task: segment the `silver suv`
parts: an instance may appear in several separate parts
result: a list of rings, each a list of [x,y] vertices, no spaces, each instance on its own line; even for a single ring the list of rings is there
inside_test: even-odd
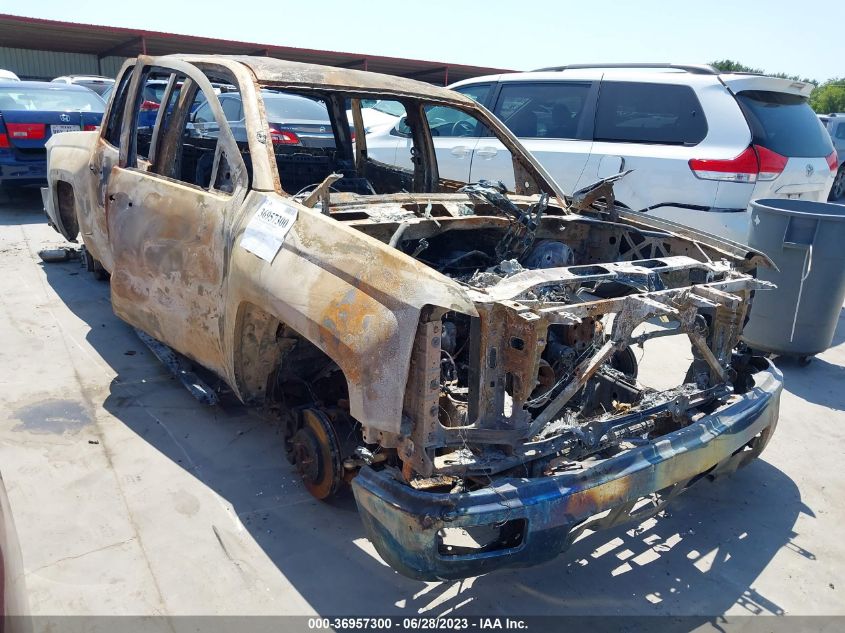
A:
[[[115,80],[112,78],[94,75],[70,75],[53,78],[52,82],[80,85],[88,88],[104,98],[105,93],[112,88]]]
[[[839,164],[832,143],[807,101],[812,84],[752,74],[722,73],[709,66],[659,64],[567,65],[530,72],[481,77],[457,83],[450,87],[479,101],[498,116],[551,173],[565,191],[572,192],[601,178],[626,170],[634,170],[616,185],[617,200],[628,208],[678,222],[741,242],[746,241],[749,200],[764,197],[798,198],[819,201],[826,200]],[[508,159],[497,141],[479,130],[468,163],[470,181],[503,177]]]
[[[828,130],[837,153],[838,159],[834,181],[829,194],[829,200],[839,200],[845,198],[845,113],[831,113],[827,115],[819,115],[819,118]]]

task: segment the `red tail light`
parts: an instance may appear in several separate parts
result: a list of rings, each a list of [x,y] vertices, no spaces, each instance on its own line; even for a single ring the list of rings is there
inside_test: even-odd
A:
[[[756,150],[759,161],[759,169],[758,180],[765,181],[775,180],[784,170],[789,159],[761,146],[755,144],[754,149]]]
[[[35,140],[40,140],[45,138],[45,124],[41,123],[15,123],[7,122],[6,125],[8,137],[12,139]]]
[[[281,130],[271,127],[270,132],[273,145],[297,145],[301,144],[299,137],[293,132],[285,130]]]
[[[731,159],[690,159],[689,164],[690,168],[697,177],[701,179],[746,183],[753,183],[759,180],[773,180],[783,172],[789,158],[780,155],[764,147],[757,145],[751,145],[739,155]]]
[[[97,125],[89,124],[85,124],[83,129],[85,130],[83,131],[94,131],[99,130],[99,126]]]
[[[836,150],[835,150],[825,158],[826,160],[831,172],[836,173],[838,170],[838,155]]]
[[[11,147],[9,142],[8,135],[5,133],[0,133],[0,149],[7,149]]]
[[[140,106],[140,111],[155,111],[160,108],[160,104],[157,102],[149,100],[144,100]]]

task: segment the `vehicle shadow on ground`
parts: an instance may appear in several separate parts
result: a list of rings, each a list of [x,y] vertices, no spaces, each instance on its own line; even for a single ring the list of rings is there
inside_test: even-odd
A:
[[[5,226],[27,224],[46,223],[47,219],[44,210],[39,188],[11,190],[0,189],[0,225]]]
[[[728,478],[712,483],[704,481],[674,502],[667,515],[646,521],[642,526],[622,526],[584,538],[556,560],[531,569],[503,571],[458,582],[425,583],[401,577],[372,554],[350,493],[328,504],[310,499],[285,460],[279,430],[238,405],[208,407],[195,402],[146,350],[131,328],[114,318],[108,300],[108,286],[80,273],[79,263],[43,264],[50,284],[74,314],[91,326],[86,340],[117,373],[103,407],[145,441],[231,503],[249,533],[291,585],[319,614],[382,615],[582,615],[685,614],[699,616],[704,623],[738,604],[749,613],[782,613],[783,607],[754,588],[755,579],[783,547],[811,560],[815,555],[793,544],[795,523],[800,513],[815,516],[802,502],[798,488],[784,473],[762,459]]]
[[[845,410],[845,391],[842,387],[845,383],[845,367],[833,364],[821,358],[813,358],[808,365],[801,365],[796,358],[780,357],[773,360],[784,375],[784,388],[788,391],[806,401],[836,410]]]

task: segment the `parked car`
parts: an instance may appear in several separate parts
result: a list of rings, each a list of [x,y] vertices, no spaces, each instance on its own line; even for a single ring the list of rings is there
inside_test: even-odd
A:
[[[46,142],[59,133],[82,130],[94,130],[100,124],[105,104],[97,94],[83,87],[58,83],[21,81],[0,83],[0,187],[42,185],[46,182]]]
[[[830,136],[837,154],[836,167],[836,173],[833,184],[830,191],[829,200],[837,200],[845,198],[845,113],[831,113],[827,115],[819,115],[819,118],[825,126]]]
[[[166,80],[154,79],[150,79],[144,83],[142,93],[143,97],[138,115],[140,128],[146,128],[150,134],[157,118],[159,107],[167,85]],[[107,103],[110,99],[114,87],[112,84],[103,92],[102,97]],[[216,84],[213,86],[215,94],[221,94],[227,90],[229,87],[221,84]],[[192,107],[192,111],[196,110],[201,104],[201,102],[195,102]]]
[[[0,69],[0,81],[20,81],[19,77],[13,72],[8,70]]]
[[[335,147],[335,141],[326,105],[322,100],[299,96],[265,88],[261,93],[266,109],[273,144],[298,145],[309,147]],[[247,130],[241,96],[237,91],[219,94],[219,102],[237,142],[246,142]],[[190,119],[189,133],[201,136],[216,136],[219,129],[214,117],[212,105],[206,99],[197,106]]]
[[[138,115],[139,123],[139,127],[152,129],[155,123],[160,105],[166,86],[167,82],[160,80],[146,81],[143,87],[142,94],[142,99]],[[103,94],[103,98],[108,101],[111,97],[115,85],[111,85]]]
[[[62,83],[82,86],[88,88],[93,91],[102,96],[114,83],[114,79],[106,77],[94,75],[69,75],[53,78],[52,82]]]
[[[751,198],[789,197],[825,201],[833,181],[833,148],[806,100],[813,85],[754,74],[722,73],[708,66],[640,65],[630,67],[608,64],[602,66],[578,65],[476,78],[457,83],[450,87],[485,104],[516,134],[567,192],[572,192],[600,178],[625,170],[634,170],[616,185],[617,200],[629,209],[678,222],[745,243]],[[449,145],[451,168],[471,179],[504,179],[508,161],[500,144],[483,130],[456,129],[449,138],[435,138],[435,145]],[[407,152],[407,142],[399,138],[400,154]]]
[[[782,378],[770,361],[736,349],[753,292],[767,287],[751,274],[770,260],[745,247],[644,214],[631,213],[607,204],[614,182],[605,181],[569,200],[547,172],[504,125],[473,100],[456,92],[407,79],[261,57],[165,56],[126,62],[100,131],[60,134],[48,144],[50,182],[44,194],[49,222],[70,241],[81,235],[88,252],[110,276],[112,306],[118,317],[221,378],[244,403],[263,408],[283,429],[287,453],[310,493],[324,500],[351,483],[367,535],[385,561],[405,575],[430,580],[472,576],[510,565],[530,565],[554,557],[581,533],[644,517],[696,481],[729,473],[759,454],[775,429]],[[511,157],[510,190],[498,183],[458,181],[443,175],[432,141],[434,113],[442,131],[482,125]],[[416,158],[407,170],[371,156],[358,111],[353,142],[345,108],[359,109],[362,96],[401,103]],[[274,143],[268,112],[278,93],[325,102],[336,144],[332,148]],[[633,346],[669,334],[691,341],[695,359],[674,389],[652,388],[638,382]],[[136,136],[143,78],[151,70],[170,74],[153,138],[143,147]],[[212,82],[227,82],[239,92],[246,135],[237,139]],[[192,102],[206,100],[218,129],[212,139],[189,135]],[[642,322],[664,316],[668,327],[635,333]],[[207,155],[213,167],[199,180],[196,164]],[[453,540],[456,530],[477,540]]]
[[[139,119],[141,127],[145,127],[152,128],[155,122],[162,97],[166,88],[167,82],[162,80],[151,80],[144,83],[142,94],[142,102],[139,111]],[[110,99],[114,88],[114,84],[110,84],[104,91],[101,96],[107,103]]]

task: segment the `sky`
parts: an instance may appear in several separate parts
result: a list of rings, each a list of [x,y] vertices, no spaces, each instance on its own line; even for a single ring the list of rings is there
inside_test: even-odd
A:
[[[171,32],[268,44],[302,47],[523,70],[569,63],[600,62],[643,62],[704,63],[727,58],[771,72],[783,72],[819,80],[845,76],[845,1],[804,3],[797,0],[672,2],[649,0],[591,2],[559,0],[555,2],[428,0],[412,2],[374,0],[364,1],[256,2],[163,0],[116,1],[112,0],[0,0],[0,12],[34,17]]]

